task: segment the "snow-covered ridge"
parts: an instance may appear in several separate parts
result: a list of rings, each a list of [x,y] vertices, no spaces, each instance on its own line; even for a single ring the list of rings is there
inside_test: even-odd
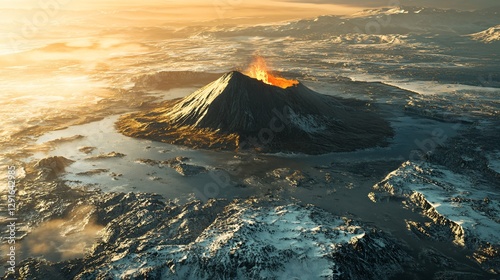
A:
[[[403,270],[404,265],[413,262],[411,258],[394,239],[380,231],[345,218],[335,216],[316,207],[293,204],[280,204],[265,200],[249,199],[230,202],[223,200],[213,200],[204,205],[197,202],[192,202],[180,207],[158,209],[153,205],[143,206],[123,214],[105,228],[102,240],[87,257],[88,269],[82,269],[76,273],[78,279],[233,279],[387,279]]]
[[[350,17],[367,17],[377,15],[386,15],[407,14],[416,14],[420,13],[425,10],[426,11],[430,10],[428,9],[429,8],[411,7],[402,7],[396,6],[398,7],[392,7],[376,9],[369,9],[358,12],[351,15]],[[435,9],[431,9],[431,10],[436,11],[438,10]]]
[[[291,21],[286,24],[259,26],[220,27],[216,29],[206,27],[190,32],[195,32],[201,36],[216,38],[241,37],[262,38],[290,38],[300,38],[321,40],[328,37],[337,37],[336,41],[342,41],[350,44],[369,40],[373,44],[386,44],[392,41],[406,45],[412,43],[412,39],[416,38],[420,35],[444,35],[443,40],[449,40],[449,36],[459,36],[477,32],[498,24],[498,16],[494,9],[473,11],[464,11],[452,9],[445,9],[403,6],[394,6],[385,8],[365,10],[352,15],[343,16],[331,15],[321,16],[316,18]],[[354,38],[357,40],[350,40],[346,37],[339,35],[347,35],[353,37],[349,34],[358,34],[373,35],[368,37]],[[409,35],[409,40],[400,40],[397,35]],[[378,39],[376,35],[388,35]]]
[[[469,35],[473,40],[480,41],[484,43],[491,43],[500,40],[500,25],[495,26],[483,31]]]
[[[385,34],[380,35],[378,34],[368,34],[352,33],[348,33],[350,34],[345,34],[337,36],[334,36],[331,40],[332,43],[339,44],[359,44],[363,45],[367,44],[374,45],[392,45],[405,44],[406,35],[390,34],[385,35]]]
[[[257,278],[292,277],[303,275],[317,279],[343,275],[336,263],[328,258],[337,248],[349,243],[354,243],[365,236],[365,231],[359,226],[350,224],[339,218],[327,221],[317,220],[312,217],[318,210],[311,208],[305,208],[295,205],[288,205],[275,207],[247,208],[243,205],[233,205],[225,211],[230,211],[231,216],[218,218],[210,227],[205,230],[195,242],[193,249],[201,253],[203,257],[209,258],[213,256],[218,257],[220,261],[229,263],[232,256],[249,260],[255,263],[251,275]],[[284,258],[285,262],[281,262]]]
[[[374,192],[370,193],[369,197],[372,201],[377,202],[393,197],[403,199],[405,204],[411,207],[415,207],[424,215],[433,220],[432,224],[424,225],[411,221],[407,222],[409,227],[416,232],[420,232],[434,239],[449,240],[460,246],[464,246],[470,249],[479,251],[487,247],[500,248],[500,200],[500,194],[485,186],[468,176],[455,173],[442,166],[426,162],[418,163],[407,161],[401,167],[390,173],[380,182],[373,187]],[[490,257],[500,259],[498,254]]]

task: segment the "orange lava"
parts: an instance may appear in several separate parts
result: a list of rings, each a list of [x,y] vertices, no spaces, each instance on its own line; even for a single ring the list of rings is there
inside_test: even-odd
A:
[[[299,83],[297,80],[290,80],[271,74],[264,59],[258,55],[252,63],[246,70],[244,73],[246,75],[259,80],[267,84],[277,86],[285,89],[286,88],[296,85]]]

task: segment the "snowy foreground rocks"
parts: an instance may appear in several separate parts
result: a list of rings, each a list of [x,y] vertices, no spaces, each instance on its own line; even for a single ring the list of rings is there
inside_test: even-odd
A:
[[[106,265],[91,273],[95,276],[103,273],[107,276],[118,278],[130,277],[139,279],[148,276],[185,279],[292,279],[296,277],[303,279],[333,279],[361,277],[382,279],[402,270],[401,263],[411,260],[395,242],[374,229],[364,229],[351,221],[335,217],[314,207],[304,207],[293,204],[278,206],[270,206],[256,200],[242,200],[229,203],[219,215],[205,228],[195,228],[202,232],[192,232],[191,239],[181,243],[166,241],[161,229],[148,232],[137,241],[138,252],[122,254],[123,246],[112,246],[112,253],[108,249],[98,253],[97,257],[104,254],[108,260]],[[189,210],[199,213],[187,221],[183,219],[179,226],[188,223],[195,223],[196,217],[212,207],[216,207],[223,201],[213,201],[203,207],[196,202],[176,217],[159,222],[168,225],[179,221],[179,216],[190,215]],[[135,242],[126,238],[125,240],[107,240],[113,244],[128,244]],[[167,226],[169,232],[173,229]]]
[[[373,192],[369,194],[369,198],[376,203],[389,199],[397,199],[402,200],[404,205],[430,218],[431,222],[423,223],[412,221],[406,221],[408,229],[421,238],[427,238],[435,240],[451,241],[458,246],[472,250],[473,254],[469,257],[478,262],[485,270],[496,274],[500,273],[500,195],[493,186],[488,186],[488,184],[471,176],[455,173],[443,166],[426,162],[415,163],[408,161],[403,164],[396,170],[388,174],[386,178],[373,187]]]
[[[193,201],[183,205],[166,203],[153,197],[148,199],[140,195],[135,202],[133,193],[122,197],[116,197],[102,204],[104,210],[96,214],[105,222],[107,215],[115,216],[102,231],[102,235],[85,258],[59,263],[51,263],[44,260],[30,259],[20,264],[20,277],[24,279],[111,279],[387,279],[404,270],[403,266],[412,263],[412,259],[405,251],[403,246],[386,234],[374,228],[362,225],[346,218],[338,217],[313,206],[301,206],[294,203],[284,204],[266,199],[226,200],[220,199],[207,202]],[[128,207],[123,211],[123,203],[133,204],[132,208]]]

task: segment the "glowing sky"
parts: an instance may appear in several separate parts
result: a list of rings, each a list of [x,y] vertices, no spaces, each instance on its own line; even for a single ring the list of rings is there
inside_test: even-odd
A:
[[[161,24],[174,25],[190,25],[209,22],[220,23],[254,24],[302,18],[313,17],[324,14],[349,14],[358,11],[359,7],[354,8],[341,5],[283,2],[276,0],[189,0],[185,1],[165,0],[148,0],[144,1],[132,0],[106,0],[102,1],[92,0],[19,0],[15,2],[8,0],[0,0],[0,9],[9,9],[9,12],[4,12],[5,17],[0,21],[4,26],[19,22],[26,18],[32,21],[40,11],[49,11],[45,14],[56,14],[52,17],[62,20],[78,18],[92,24],[104,23],[101,25],[108,25],[108,23],[127,22],[131,25],[140,25],[144,26]],[[76,12],[81,15],[75,17]],[[66,17],[60,17],[64,13]]]
[[[0,7],[5,8],[34,8],[56,2],[62,5],[80,9],[100,9],[107,8],[130,7],[164,6],[163,5],[169,6],[173,5],[178,6],[213,6],[217,5],[238,6],[257,6],[272,2],[277,3],[281,3],[281,5],[289,5],[283,2],[285,1],[273,0],[268,1],[256,0],[251,1],[247,0],[167,0],[101,0],[87,0],[83,1],[79,0],[16,0],[15,2],[10,0],[0,0]]]
[[[48,21],[50,25],[71,24],[80,25],[109,27],[126,26],[156,26],[160,25],[175,26],[199,25],[238,24],[248,24],[252,25],[264,23],[315,17],[319,15],[330,14],[351,14],[361,9],[341,5],[325,4],[284,2],[277,0],[189,0],[184,1],[168,0],[148,0],[144,1],[132,0],[106,0],[102,1],[92,0],[19,0],[15,2],[8,0],[0,0],[0,9],[9,9],[0,20],[0,34],[18,30],[27,25],[22,22],[34,22],[38,20],[44,20],[44,13],[49,16]]]
[[[477,0],[473,1],[467,0],[265,0],[193,0],[87,0],[83,1],[79,0],[0,0],[0,8],[26,8],[30,9],[56,2],[74,9],[97,9],[154,6],[182,6],[186,7],[203,6],[207,7],[220,6],[230,6],[243,8],[245,7],[266,5],[275,6],[279,6],[285,9],[291,6],[292,9],[299,7],[315,8],[317,10],[321,9],[327,12],[343,13],[355,9],[371,7],[392,6],[396,3],[409,6],[419,6],[449,8],[462,9],[480,9],[500,5],[497,0]]]
[[[83,1],[77,0],[17,0],[14,2],[10,0],[0,0],[0,8],[31,9],[37,9],[41,6],[47,6],[56,3],[65,9],[78,10],[97,10],[120,9],[144,9],[157,8],[161,10],[170,9],[175,9],[183,12],[188,9],[192,9],[192,13],[197,13],[198,16],[210,18],[216,16],[218,9],[227,10],[234,10],[238,15],[245,14],[248,16],[258,16],[261,7],[268,8],[268,7],[281,8],[273,11],[276,15],[282,13],[288,14],[292,10],[298,17],[301,11],[307,14],[314,10],[317,13],[326,13],[345,14],[360,8],[358,7],[354,8],[341,4],[342,5],[323,3],[292,2],[288,2],[277,0],[210,0],[149,0],[142,1],[136,0],[87,0]]]
[[[113,17],[116,12],[135,11],[135,15],[130,15],[131,20],[143,19],[145,24],[158,24],[159,22],[184,25],[210,21],[229,23],[243,23],[256,24],[265,22],[280,21],[301,18],[305,18],[328,14],[351,14],[367,8],[399,5],[423,6],[445,8],[470,9],[480,9],[500,4],[497,0],[481,0],[471,1],[449,0],[308,0],[178,0],[53,0],[0,0],[0,9],[21,9],[30,13],[34,13],[39,10],[84,12],[93,13],[99,12]],[[124,19],[124,15],[119,16]]]

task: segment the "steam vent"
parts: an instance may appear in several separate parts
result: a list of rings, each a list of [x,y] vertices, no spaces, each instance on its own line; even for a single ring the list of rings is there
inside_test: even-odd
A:
[[[151,111],[135,113],[123,116],[117,122],[118,130],[128,136],[149,139],[196,148],[223,150],[253,150],[261,152],[289,152],[315,154],[342,151],[350,151],[384,144],[387,138],[392,136],[392,130],[388,123],[374,112],[368,110],[365,102],[338,98],[321,94],[309,89],[298,81],[278,77],[268,72],[264,61],[258,58],[244,74],[236,71],[227,73],[218,79],[184,98],[165,102],[158,108]]]

